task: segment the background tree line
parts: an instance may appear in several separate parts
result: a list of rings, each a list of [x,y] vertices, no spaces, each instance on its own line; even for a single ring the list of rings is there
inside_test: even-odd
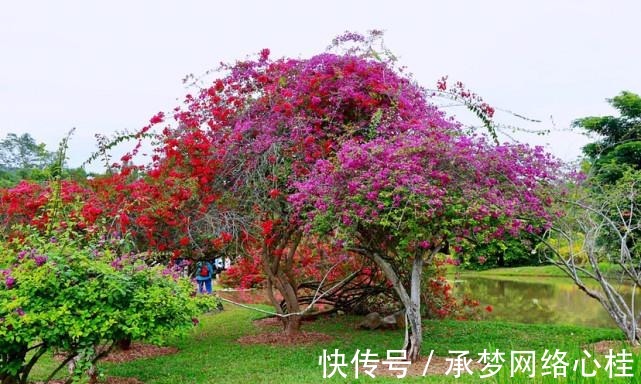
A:
[[[37,143],[35,138],[28,133],[21,134],[9,133],[0,142],[0,188],[6,188],[14,186],[22,180],[28,180],[38,182],[45,182],[50,176],[50,172],[54,162],[54,152],[47,150],[45,143]],[[63,171],[65,177],[80,180],[87,177],[87,173],[81,168],[65,168]]]

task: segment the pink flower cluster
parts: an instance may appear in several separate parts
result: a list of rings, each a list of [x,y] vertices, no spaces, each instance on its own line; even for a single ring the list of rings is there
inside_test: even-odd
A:
[[[166,154],[178,153],[194,132],[203,132],[208,145],[215,145],[208,159],[215,161],[217,173],[212,179],[221,192],[246,197],[246,212],[262,212],[278,209],[279,224],[300,226],[308,230],[318,229],[319,217],[331,218],[332,224],[322,223],[323,230],[334,230],[339,227],[361,239],[369,233],[386,233],[387,240],[408,248],[431,249],[446,240],[454,245],[473,238],[483,241],[525,231],[536,231],[549,226],[551,197],[548,187],[556,178],[557,162],[541,149],[524,145],[492,144],[480,136],[470,136],[462,131],[459,124],[434,106],[425,91],[384,61],[354,53],[341,55],[325,53],[306,59],[269,59],[269,51],[263,51],[257,60],[240,62],[225,68],[229,74],[194,96],[188,94],[185,106],[174,111],[178,129],[167,131]],[[449,87],[445,77],[438,84],[438,90],[470,105],[484,120],[491,119],[494,110],[459,82]],[[347,33],[335,40],[335,45],[347,42],[364,43],[367,39]]]

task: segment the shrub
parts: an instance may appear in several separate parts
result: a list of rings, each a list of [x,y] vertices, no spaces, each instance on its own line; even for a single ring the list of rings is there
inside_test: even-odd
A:
[[[156,342],[192,327],[198,321],[194,318],[203,310],[214,306],[213,298],[196,296],[193,284],[188,280],[179,278],[175,271],[158,266],[150,267],[132,253],[118,253],[113,245],[120,245],[121,240],[104,238],[96,240],[79,237],[69,230],[55,229],[55,236],[45,235],[32,228],[22,228],[21,233],[31,233],[23,239],[0,243],[0,380],[2,384],[15,383],[26,383],[32,367],[43,354],[52,349],[68,357],[56,371],[72,359],[76,359],[74,378],[80,378],[83,372],[109,351],[119,339],[143,339]]]
[[[220,275],[220,282],[223,287],[232,288],[250,289],[251,288],[259,288],[266,278],[262,271],[261,260],[259,257],[254,258],[242,257]]]

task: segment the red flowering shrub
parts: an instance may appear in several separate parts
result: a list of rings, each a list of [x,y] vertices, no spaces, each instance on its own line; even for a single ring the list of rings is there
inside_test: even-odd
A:
[[[446,272],[445,265],[450,264],[452,259],[449,256],[443,260],[437,260],[433,265],[424,270],[424,277],[425,285],[421,293],[422,299],[425,304],[424,313],[426,317],[442,319],[446,318],[461,319],[479,319],[482,315],[479,307],[480,303],[464,295],[463,297],[456,297],[453,291],[453,287],[446,277]]]
[[[220,275],[220,283],[223,287],[232,288],[239,288],[244,289],[257,288],[261,286],[265,279],[265,275],[262,271],[261,259],[258,257],[244,257],[240,258],[232,265]]]

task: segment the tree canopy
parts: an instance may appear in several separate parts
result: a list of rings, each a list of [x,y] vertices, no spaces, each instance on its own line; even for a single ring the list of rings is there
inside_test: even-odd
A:
[[[8,170],[25,169],[41,168],[49,164],[53,158],[53,153],[48,151],[43,143],[38,144],[32,136],[27,133],[20,135],[13,133],[8,133],[5,138],[0,141],[0,169]]]
[[[610,105],[619,111],[619,116],[593,116],[580,118],[574,121],[573,125],[599,135],[598,140],[585,146],[583,150],[594,166],[594,173],[602,182],[612,183],[622,176],[626,169],[632,169],[637,170],[641,169],[641,96],[628,91],[622,91],[619,95],[607,100]]]
[[[256,60],[246,60],[224,68],[227,74],[202,87],[195,95],[186,95],[185,105],[174,109],[174,122],[163,130],[163,143],[149,174],[185,177],[198,184],[197,192],[212,197],[203,209],[204,217],[190,221],[191,236],[228,234],[231,241],[260,247],[268,287],[276,287],[287,299],[286,313],[298,313],[295,280],[291,278],[291,261],[303,239],[320,235],[344,251],[347,258],[358,254],[376,261],[400,296],[409,314],[413,337],[408,350],[414,360],[420,349],[420,312],[418,298],[423,262],[429,263],[435,254],[450,244],[460,247],[526,231],[534,232],[548,225],[552,214],[547,210],[551,197],[545,186],[555,178],[556,161],[539,148],[510,144],[496,145],[480,136],[470,136],[455,119],[447,116],[430,101],[432,95],[371,49],[363,35],[347,34],[336,39],[337,44],[351,42],[362,48],[341,54],[326,52],[307,59],[271,59],[265,49]],[[472,110],[488,120],[494,111],[460,83],[449,84],[442,78],[435,91],[451,94],[473,106]],[[155,124],[164,123],[165,114],[157,114],[151,122]],[[412,269],[412,284],[407,278]]]

